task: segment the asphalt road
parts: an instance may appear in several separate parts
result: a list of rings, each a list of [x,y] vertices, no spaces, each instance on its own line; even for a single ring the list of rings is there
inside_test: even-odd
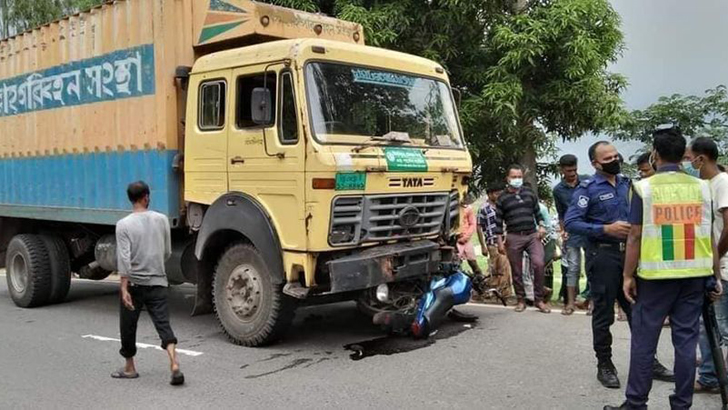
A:
[[[353,303],[301,309],[286,341],[272,347],[255,349],[233,346],[220,331],[213,316],[188,317],[193,303],[193,287],[178,287],[171,290],[172,325],[186,354],[179,356],[188,381],[181,389],[169,386],[166,354],[151,347],[138,350],[138,367],[141,377],[135,380],[113,380],[108,375],[123,364],[118,352],[118,337],[117,283],[74,281],[67,303],[35,309],[17,309],[8,295],[5,277],[0,274],[0,408],[108,409],[125,408],[212,408],[233,407],[246,409],[315,408],[380,409],[384,408],[601,409],[604,404],[621,403],[624,390],[604,390],[595,379],[595,362],[590,345],[589,318],[583,315],[564,317],[555,312],[547,316],[531,310],[521,314],[498,307],[468,306],[462,309],[481,317],[473,328],[452,322],[443,327],[434,341],[418,342],[403,338],[377,339],[383,336],[358,314]],[[615,362],[625,384],[628,364],[628,333],[625,323],[615,325]],[[668,408],[669,384],[655,382],[649,408]],[[137,342],[158,345],[158,339],[149,319],[143,314]],[[720,409],[719,396],[695,396],[695,409]],[[660,346],[660,357],[666,365],[673,363],[668,332],[664,333]],[[353,361],[344,345],[359,344],[369,356]]]

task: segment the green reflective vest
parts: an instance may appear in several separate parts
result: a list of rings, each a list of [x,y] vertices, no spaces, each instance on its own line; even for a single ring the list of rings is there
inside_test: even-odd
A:
[[[646,279],[675,279],[701,277],[712,275],[713,265],[713,253],[711,237],[712,221],[712,207],[710,187],[707,182],[680,172],[668,172],[657,174],[634,185],[636,191],[643,200],[643,218],[639,277]]]

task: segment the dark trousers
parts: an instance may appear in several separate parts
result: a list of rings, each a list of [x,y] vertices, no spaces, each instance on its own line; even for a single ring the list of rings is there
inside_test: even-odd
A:
[[[162,342],[161,347],[165,350],[169,344],[177,344],[177,340],[171,328],[168,309],[167,298],[168,288],[160,286],[139,286],[130,284],[129,289],[135,310],[128,310],[121,301],[120,312],[120,325],[121,345],[120,354],[126,358],[131,358],[135,356],[137,351],[136,344],[136,340],[137,326],[142,307],[145,307],[150,316]]]
[[[695,279],[659,280],[645,280],[637,279],[637,297],[632,314],[632,334],[629,377],[626,396],[631,408],[646,409],[648,398],[652,385],[653,360],[664,321],[669,314],[670,319],[675,358],[674,372],[676,377],[675,394],[670,396],[671,409],[687,409],[691,407],[695,379],[696,351],[699,335],[699,328],[705,289],[705,277]]]
[[[524,252],[528,252],[533,273],[534,303],[542,302],[544,294],[544,248],[537,232],[530,235],[507,234],[506,243],[507,254],[511,267],[514,290],[519,300],[524,300],[526,296],[523,280],[523,256]]]
[[[586,268],[589,279],[593,308],[592,322],[593,340],[593,345],[597,359],[600,364],[610,361],[612,356],[612,335],[609,329],[615,320],[614,304],[616,300],[630,319],[631,307],[624,295],[622,288],[623,281],[624,253],[620,251],[618,247],[599,247],[592,245],[586,249]]]

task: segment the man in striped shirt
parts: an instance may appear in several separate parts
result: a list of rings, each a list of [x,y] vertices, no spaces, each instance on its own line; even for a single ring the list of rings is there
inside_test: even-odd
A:
[[[541,313],[550,313],[550,308],[544,300],[544,248],[540,238],[546,233],[542,226],[537,232],[536,226],[542,221],[538,199],[535,193],[530,189],[523,187],[523,168],[519,165],[511,165],[507,171],[507,189],[496,201],[496,231],[499,254],[508,256],[513,276],[513,282],[518,301],[515,311],[520,312],[525,311],[525,290],[523,280],[523,258],[524,252],[528,253],[534,275],[534,305]],[[502,238],[506,233],[506,239]]]
[[[482,254],[489,256],[489,269],[491,278],[488,285],[497,289],[504,298],[511,296],[511,274],[509,262],[506,256],[498,252],[496,229],[496,201],[503,191],[504,187],[502,183],[498,184],[489,185],[486,191],[488,199],[481,208],[478,214],[478,236],[480,240]]]

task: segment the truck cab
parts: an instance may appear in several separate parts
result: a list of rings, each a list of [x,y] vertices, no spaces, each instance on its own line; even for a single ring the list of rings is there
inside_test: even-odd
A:
[[[413,305],[412,288],[438,271],[441,260],[451,257],[451,238],[458,224],[459,200],[468,184],[472,163],[463,140],[455,103],[445,71],[440,65],[425,59],[388,50],[321,39],[295,39],[272,42],[210,54],[199,59],[189,74],[184,157],[184,201],[189,205],[188,226],[197,231],[195,254],[201,266],[198,272],[198,289],[210,295],[197,294],[201,305],[214,305],[222,326],[234,341],[255,346],[276,337],[277,328],[286,328],[297,303],[358,298],[361,307],[370,314],[382,309],[401,309]],[[376,298],[376,288],[388,296]]]

